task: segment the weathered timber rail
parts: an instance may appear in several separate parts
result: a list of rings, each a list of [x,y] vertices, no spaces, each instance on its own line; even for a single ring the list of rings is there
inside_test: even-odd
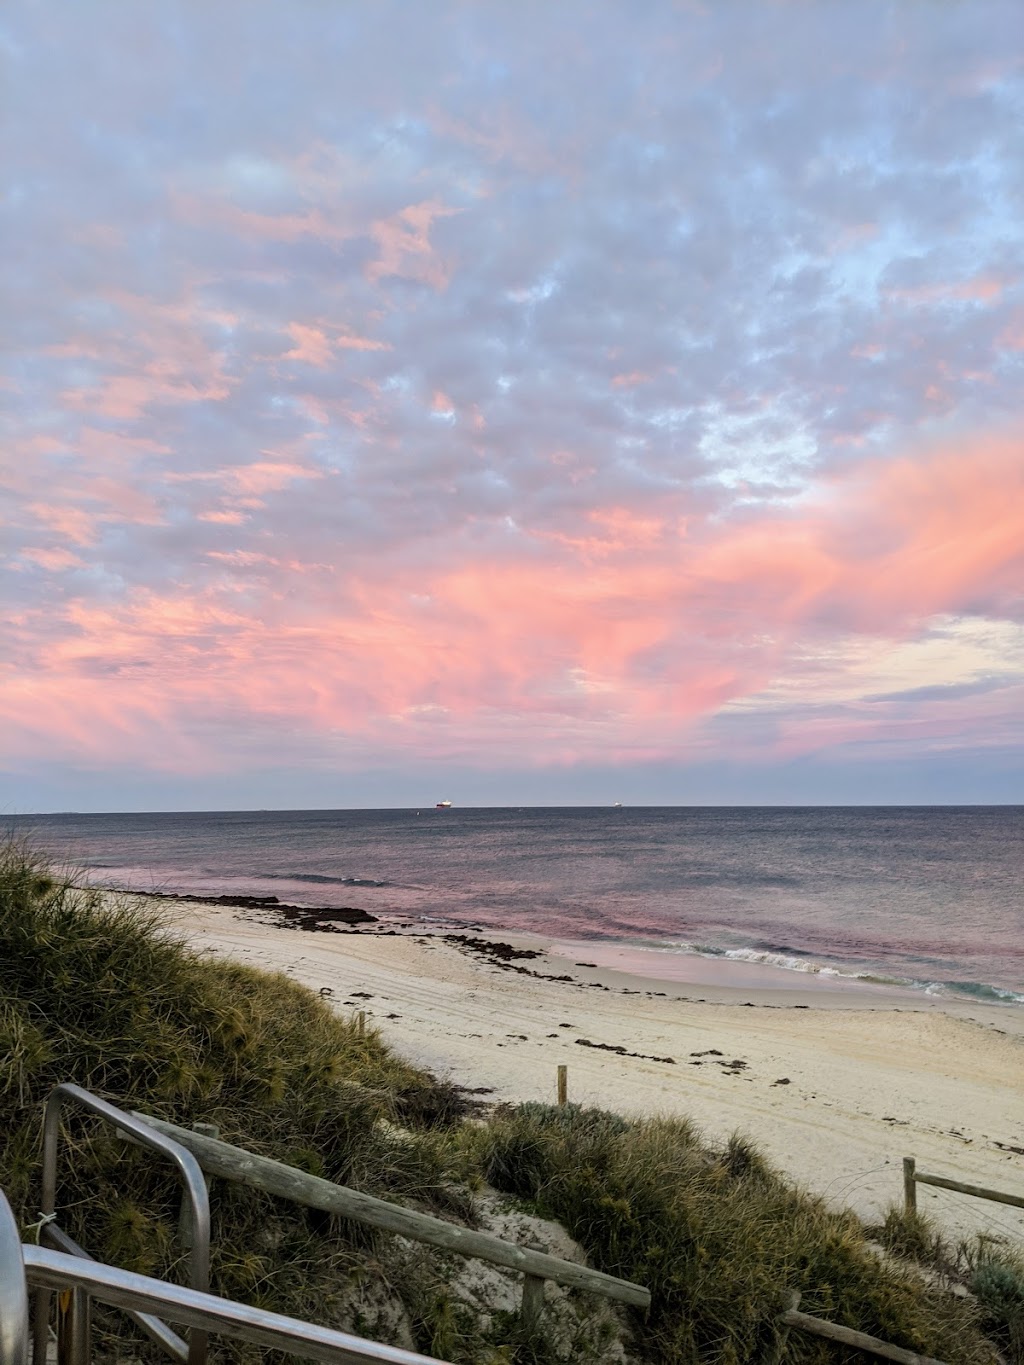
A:
[[[910,1350],[881,1340],[870,1335],[799,1311],[800,1294],[795,1292],[791,1308],[781,1315],[779,1321],[785,1328],[799,1331],[861,1350],[878,1358],[895,1362],[899,1365],[945,1365],[942,1361],[921,1355]]]
[[[524,1316],[535,1318],[539,1312],[543,1282],[547,1280],[635,1307],[649,1308],[651,1292],[645,1287],[536,1250],[511,1244],[489,1233],[477,1231],[364,1194],[211,1137],[135,1112],[132,1116],[169,1137],[191,1152],[206,1173],[255,1188],[283,1199],[365,1224],[469,1258],[478,1259],[524,1274]]]
[[[917,1171],[915,1157],[903,1157],[903,1166],[905,1212],[910,1213],[917,1213],[916,1184],[924,1184],[965,1194],[974,1197],[1024,1209],[1024,1196],[1011,1194],[941,1176]]]

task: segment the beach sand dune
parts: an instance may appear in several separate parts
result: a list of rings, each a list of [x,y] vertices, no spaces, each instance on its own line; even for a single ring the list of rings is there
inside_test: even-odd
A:
[[[670,969],[648,954],[644,975],[597,964],[578,943],[533,955],[539,945],[518,937],[510,945],[528,957],[480,948],[472,935],[406,932],[317,933],[277,927],[270,916],[184,902],[161,902],[161,911],[197,948],[287,975],[325,994],[344,1013],[360,1008],[397,1053],[495,1101],[554,1100],[558,1064],[567,1064],[570,1099],[632,1115],[687,1114],[715,1141],[737,1130],[750,1136],[774,1163],[804,1187],[872,1219],[902,1197],[902,1156],[913,1155],[920,1169],[1024,1195],[1024,1010],[969,1004],[827,981],[792,981],[793,974],[759,968],[732,987],[709,981],[710,968],[699,959],[672,957]],[[951,1233],[1024,1234],[1024,1212],[919,1185],[919,1206]],[[665,980],[667,969],[692,981]]]

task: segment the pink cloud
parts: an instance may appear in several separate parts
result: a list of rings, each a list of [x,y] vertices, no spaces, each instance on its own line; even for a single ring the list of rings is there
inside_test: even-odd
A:
[[[314,326],[292,321],[285,330],[296,344],[292,349],[284,353],[284,359],[293,359],[321,369],[327,368],[336,358],[336,351],[347,351],[375,352],[391,349],[389,344],[323,323]]]
[[[322,477],[321,472],[300,464],[271,458],[233,467],[222,472],[221,476],[225,483],[233,487],[240,493],[258,496],[285,488],[297,480],[316,479]]]
[[[914,287],[892,288],[885,291],[888,298],[914,304],[928,305],[949,302],[962,302],[991,303],[999,299],[1013,281],[989,275],[981,275],[966,280],[958,281],[942,281]]]
[[[353,230],[336,208],[329,213],[317,208],[306,211],[277,214],[263,214],[242,209],[227,200],[176,192],[170,196],[173,210],[182,221],[198,227],[217,227],[234,237],[244,240],[253,238],[282,242],[294,242],[306,236],[329,242],[342,241],[353,235]]]
[[[338,349],[348,349],[360,351],[380,351],[393,349],[389,343],[345,332],[341,332],[333,337],[333,346]]]
[[[81,546],[89,546],[97,541],[96,519],[80,507],[63,504],[31,503],[27,509],[37,520],[71,543]]]
[[[204,589],[145,590],[103,607],[72,601],[57,624],[41,616],[21,629],[36,639],[39,661],[31,707],[42,707],[53,730],[49,742],[90,753],[105,742],[138,757],[156,734],[177,734],[197,725],[281,726],[324,737],[349,735],[383,753],[483,752],[539,762],[628,754],[666,755],[699,741],[695,726],[730,702],[754,699],[777,678],[807,667],[811,697],[816,653],[851,635],[909,640],[939,615],[1020,613],[1020,585],[1024,578],[1024,460],[1018,438],[992,438],[909,454],[889,463],[871,459],[822,483],[794,509],[751,512],[742,522],[699,522],[665,498],[657,510],[615,504],[590,508],[583,535],[528,533],[500,554],[481,552],[474,539],[450,540],[432,559],[383,561],[372,571],[315,564],[282,542],[272,554],[242,549],[210,551],[220,575]],[[869,707],[839,721],[822,716],[779,732],[782,747],[798,729],[809,749],[896,724]],[[286,461],[242,466],[250,490],[266,492],[308,472]],[[217,765],[218,754],[163,744],[157,763]],[[29,700],[20,683],[1,688],[0,719],[19,724]],[[200,514],[224,525],[242,525],[243,513],[225,508]],[[102,660],[102,685],[91,675]]]
[[[286,329],[297,345],[285,354],[284,359],[293,359],[325,369],[333,357],[333,349],[326,335],[320,329],[297,323],[290,323]]]
[[[110,290],[106,301],[116,320],[104,333],[70,338],[52,352],[64,356],[89,358],[98,362],[96,381],[66,388],[60,396],[66,408],[124,422],[135,422],[154,404],[176,405],[225,399],[233,387],[223,352],[209,339],[212,332],[233,326],[237,321],[235,314],[202,303],[196,284],[188,284],[177,302],[163,303],[116,288]]]
[[[450,266],[440,258],[430,242],[430,230],[435,220],[459,213],[459,209],[447,207],[436,200],[428,200],[406,207],[390,218],[374,221],[369,232],[377,246],[379,257],[366,268],[367,279],[374,283],[389,274],[420,280],[438,290],[445,289],[450,277]]]
[[[197,520],[216,524],[233,525],[241,525],[249,520],[248,515],[238,510],[224,509],[203,510],[197,514]]]
[[[84,561],[77,555],[68,550],[60,548],[25,548],[20,553],[20,557],[34,563],[50,572],[58,572],[71,568],[81,567]]]
[[[1024,350],[1024,310],[1017,310],[997,339],[997,344],[1001,349],[1018,350]]]

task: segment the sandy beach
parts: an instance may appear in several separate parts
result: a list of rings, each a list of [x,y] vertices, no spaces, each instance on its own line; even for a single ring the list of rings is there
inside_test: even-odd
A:
[[[570,1099],[634,1115],[686,1114],[713,1139],[744,1132],[788,1175],[811,1190],[870,1219],[902,1197],[902,1158],[912,1154],[921,1170],[1024,1195],[1024,1009],[973,1004],[747,964],[729,964],[727,985],[719,963],[677,954],[639,953],[607,944],[561,944],[493,933],[394,930],[385,922],[345,934],[283,928],[270,912],[161,899],[160,911],[197,949],[286,974],[319,991],[342,1013],[360,1009],[397,1053],[494,1101],[554,1100],[558,1064],[567,1064]],[[1024,1234],[1024,1211],[920,1185],[918,1206],[952,1233]]]

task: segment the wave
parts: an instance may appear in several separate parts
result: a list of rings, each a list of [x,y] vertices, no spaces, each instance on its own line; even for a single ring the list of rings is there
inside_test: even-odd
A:
[[[929,983],[926,988],[927,993],[934,994],[950,992],[956,994],[962,994],[989,1003],[1011,1004],[1024,1005],[1024,993],[979,982],[944,981],[935,983]]]
[[[690,954],[703,957],[745,962],[830,978],[838,978],[897,989],[918,991],[931,995],[960,995],[986,1003],[1009,1005],[1024,1005],[1024,993],[982,982],[962,981],[948,979],[939,981],[867,971],[845,970],[834,965],[814,960],[802,950],[786,946],[752,946],[731,948],[689,942],[675,941],[654,946],[649,944],[637,945],[642,951]]]
[[[778,967],[783,969],[825,976],[850,976],[859,977],[860,973],[844,973],[837,968],[816,962],[808,957],[792,955],[792,951],[752,948],[725,949],[721,955],[728,959],[755,963]]]
[[[388,881],[356,876],[340,877],[321,874],[307,873],[283,872],[274,873],[262,872],[258,875],[260,880],[278,880],[327,885],[342,885],[347,886],[354,885],[370,887],[385,887],[391,885]]]

